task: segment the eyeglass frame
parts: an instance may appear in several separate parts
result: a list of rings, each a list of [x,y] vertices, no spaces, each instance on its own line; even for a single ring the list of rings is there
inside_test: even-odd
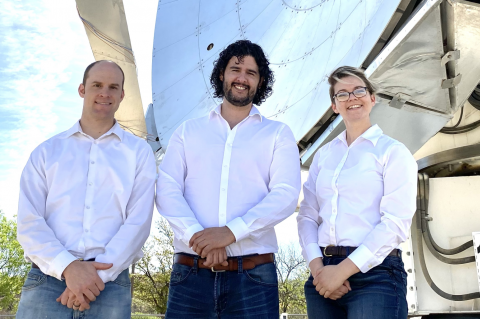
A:
[[[353,94],[356,98],[360,98],[366,96],[367,94],[363,95],[365,96],[357,97],[354,93],[355,90],[362,88],[365,89],[366,93],[367,93],[371,92],[369,91],[368,87],[358,87],[353,91],[351,92],[344,91],[340,92],[338,92],[332,96],[334,97],[332,98],[336,98],[338,102],[344,102],[349,100],[351,94]],[[339,101],[337,97],[338,93],[339,94],[342,93],[347,93],[349,94],[348,98],[344,101]]]

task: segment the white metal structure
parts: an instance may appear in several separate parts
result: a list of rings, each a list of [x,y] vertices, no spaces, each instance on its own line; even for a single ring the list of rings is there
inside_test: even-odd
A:
[[[76,0],[77,7],[80,18],[84,24],[85,28],[95,60],[110,60],[115,62],[123,69],[125,77],[124,89],[126,93],[124,99],[115,115],[115,117],[123,129],[143,138],[146,138],[147,132],[141,98],[139,89],[135,59],[131,43],[123,4],[123,0]]]
[[[480,177],[472,176],[480,171],[476,164],[480,157],[480,147],[468,147],[480,139],[480,134],[471,132],[450,136],[435,135],[456,115],[480,80],[480,56],[477,52],[480,41],[480,4],[461,0],[350,0],[208,0],[159,0],[153,57],[153,104],[147,112],[147,125],[151,134],[159,137],[160,145],[152,145],[153,149],[165,148],[173,131],[185,120],[204,115],[218,103],[213,97],[209,77],[218,54],[229,44],[239,39],[248,39],[261,45],[268,55],[276,77],[274,93],[259,109],[266,116],[286,123],[292,128],[299,146],[302,164],[308,166],[317,150],[345,129],[342,120],[331,112],[326,78],[331,71],[342,64],[366,68],[367,75],[380,89],[371,117],[387,134],[404,143],[416,155],[420,165],[418,210],[412,228],[412,234],[403,246],[403,258],[408,276],[408,299],[410,315],[480,313],[480,297],[476,264],[472,260],[475,246],[469,245],[473,232],[480,232],[480,212],[476,192],[480,186]],[[467,248],[450,256],[459,244]],[[467,149],[450,149],[465,145]]]

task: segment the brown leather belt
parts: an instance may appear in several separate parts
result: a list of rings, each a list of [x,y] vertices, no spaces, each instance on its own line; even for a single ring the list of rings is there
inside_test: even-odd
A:
[[[320,247],[321,250],[324,256],[327,257],[333,256],[340,257],[346,257],[359,247],[334,246],[328,246],[326,247]],[[397,249],[393,249],[388,256],[392,256],[401,257],[401,250]]]
[[[273,252],[268,254],[264,254],[242,257],[242,268],[245,270],[250,270],[260,265],[274,262],[274,256]],[[233,271],[238,271],[238,257],[230,257],[226,260],[228,261],[228,266],[218,265],[214,267],[208,267],[202,264],[207,260],[203,258],[199,258],[197,264],[199,268],[206,269],[210,269],[214,272]],[[194,261],[195,257],[187,255],[181,254],[174,254],[174,263],[192,267],[194,266]]]
[[[39,266],[32,262],[31,265],[31,267],[36,269],[40,269]],[[82,259],[77,259],[80,261],[95,261],[95,258],[91,258],[93,259],[84,260]]]

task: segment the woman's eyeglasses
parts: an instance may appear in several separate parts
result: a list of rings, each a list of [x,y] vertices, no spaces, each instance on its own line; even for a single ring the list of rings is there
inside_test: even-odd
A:
[[[342,102],[347,101],[349,98],[351,93],[352,94],[356,97],[359,98],[366,96],[368,91],[367,88],[367,87],[356,88],[353,92],[340,92],[334,95],[333,97],[337,99],[337,101]]]

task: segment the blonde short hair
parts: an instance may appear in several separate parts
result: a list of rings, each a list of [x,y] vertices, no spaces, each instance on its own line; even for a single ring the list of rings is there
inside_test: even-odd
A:
[[[329,77],[328,81],[330,85],[329,92],[332,104],[334,101],[334,85],[339,82],[342,82],[341,79],[350,76],[356,77],[364,82],[368,91],[372,94],[376,93],[376,88],[373,83],[369,81],[366,77],[364,73],[361,69],[349,66],[342,66],[333,71]]]

